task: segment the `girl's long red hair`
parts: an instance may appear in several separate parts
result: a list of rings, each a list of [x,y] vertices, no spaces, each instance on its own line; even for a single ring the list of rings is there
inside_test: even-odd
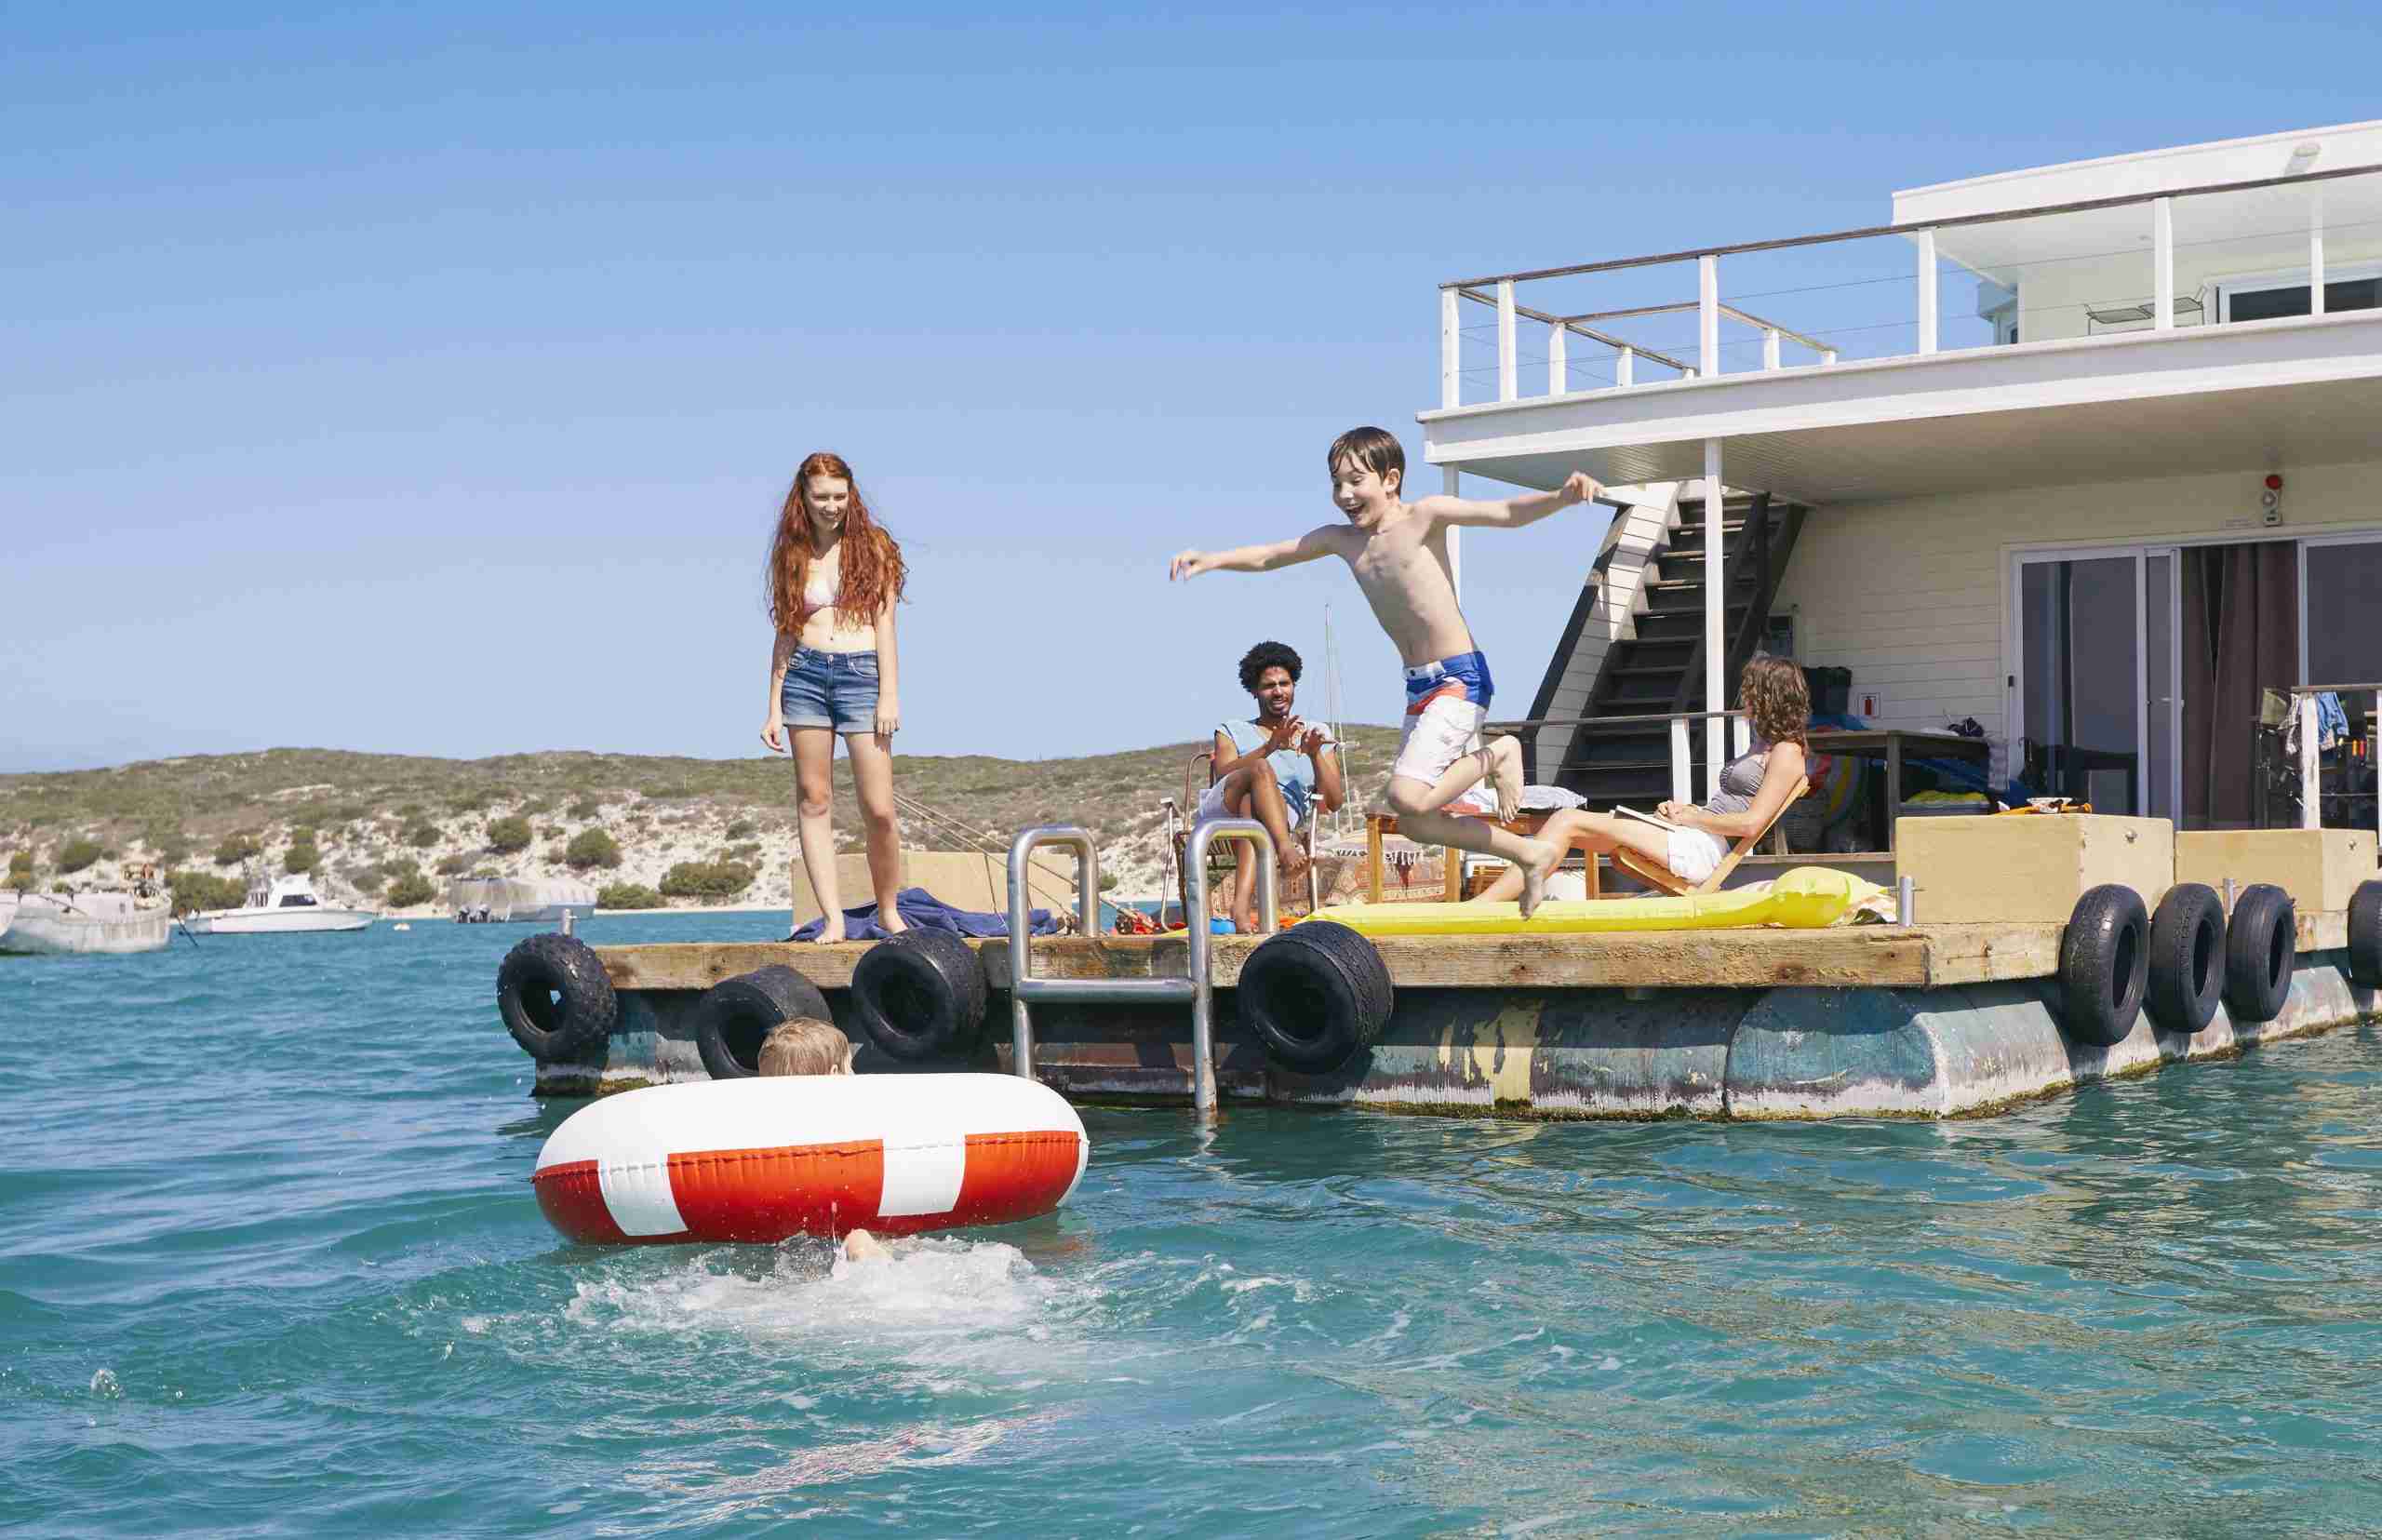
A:
[[[887,603],[902,597],[907,571],[897,543],[872,517],[850,464],[833,452],[820,451],[809,455],[797,468],[777,520],[765,572],[765,602],[772,622],[780,631],[799,631],[810,567],[815,556],[811,524],[804,502],[804,490],[811,475],[827,475],[846,480],[851,490],[840,539],[842,553],[839,586],[834,607],[838,623],[851,624],[872,623]]]

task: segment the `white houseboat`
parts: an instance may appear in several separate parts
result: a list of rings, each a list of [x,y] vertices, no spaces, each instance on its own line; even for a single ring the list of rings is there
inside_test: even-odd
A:
[[[324,904],[305,874],[290,874],[267,882],[261,877],[253,877],[243,907],[193,913],[183,922],[192,932],[202,934],[270,934],[358,931],[368,929],[379,916],[375,911]]]
[[[592,884],[572,879],[502,877],[455,879],[449,883],[446,902],[458,923],[558,923],[567,912],[583,918],[595,912],[597,893]]]
[[[0,954],[38,955],[118,955],[163,950],[170,942],[170,910],[163,897],[144,900],[121,891],[61,894],[27,892],[0,895]]]
[[[1837,807],[1829,849],[1889,862],[1904,759],[1947,759],[1974,783],[2079,798],[2106,812],[2170,818],[2178,829],[2375,825],[2374,731],[2382,649],[2382,122],[2372,121],[1996,174],[1894,194],[1887,225],[1774,239],[1452,281],[1440,288],[1440,402],[1420,415],[1427,461],[1444,473],[1546,489],[1581,467],[1613,487],[1621,503],[1520,730],[1536,750],[1534,775],[1604,800],[1707,791],[1726,728],[1705,703],[1726,700],[1752,650],[1787,651],[1842,689],[1836,707],[1869,730],[1832,745],[1872,768],[1859,808]],[[2305,716],[2331,746],[2320,762],[2284,741]]]

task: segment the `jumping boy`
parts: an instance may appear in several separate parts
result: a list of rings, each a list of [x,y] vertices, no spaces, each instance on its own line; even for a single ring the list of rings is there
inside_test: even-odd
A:
[[[1563,847],[1441,810],[1485,778],[1494,786],[1501,822],[1518,814],[1523,776],[1520,743],[1510,736],[1482,747],[1479,735],[1490,703],[1493,681],[1457,604],[1447,553],[1446,528],[1458,525],[1519,528],[1597,496],[1603,489],[1585,473],[1573,473],[1558,490],[1492,502],[1433,495],[1410,503],[1401,500],[1404,457],[1396,436],[1375,426],[1343,433],[1327,454],[1334,501],[1348,523],[1320,527],[1297,539],[1215,553],[1186,550],[1171,558],[1171,577],[1181,581],[1212,570],[1261,571],[1334,556],[1345,561],[1404,663],[1407,703],[1401,744],[1386,797],[1404,834],[1420,841],[1499,856],[1523,872],[1520,914],[1528,917],[1543,900],[1546,877],[1562,858]]]
[[[757,1053],[756,1073],[760,1076],[851,1076],[856,1047],[834,1024],[818,1018],[797,1017],[776,1025],[766,1037]],[[841,1248],[843,1256],[850,1263],[889,1257],[888,1248],[864,1229],[854,1229],[846,1236]]]

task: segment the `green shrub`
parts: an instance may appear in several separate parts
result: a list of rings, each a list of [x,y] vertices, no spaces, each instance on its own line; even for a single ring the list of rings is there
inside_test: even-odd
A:
[[[11,855],[8,865],[11,875],[20,872],[30,873],[33,868],[34,864],[33,852],[28,850],[20,849]]]
[[[381,865],[368,865],[346,875],[346,879],[359,892],[368,896],[377,894],[384,885],[387,874]]]
[[[199,911],[235,908],[244,904],[246,895],[243,885],[236,880],[200,871],[174,870],[166,875],[163,881],[172,895],[172,912],[179,916]]]
[[[437,897],[438,890],[430,879],[416,870],[393,881],[387,890],[386,901],[391,907],[401,908],[416,906],[430,903]]]
[[[438,827],[424,820],[410,824],[404,831],[402,837],[407,844],[418,848],[425,848],[438,843],[442,837]]]
[[[732,847],[724,853],[724,859],[736,864],[757,865],[762,849],[758,842],[747,842]]]
[[[739,818],[729,824],[725,832],[725,837],[731,842],[748,839],[758,831],[755,822],[748,818]]]
[[[753,868],[729,862],[682,862],[671,867],[662,879],[660,891],[664,897],[732,898],[745,891],[757,875]]]
[[[535,816],[550,810],[553,805],[553,798],[545,796],[537,796],[524,802],[517,810],[524,816]]]
[[[616,883],[603,887],[597,892],[597,908],[602,909],[633,909],[663,907],[662,896],[648,886],[631,883]]]
[[[601,828],[588,828],[572,838],[565,850],[564,860],[575,870],[585,870],[592,867],[614,868],[621,864],[622,853],[617,843],[609,834]]]
[[[487,829],[486,848],[494,853],[508,854],[518,852],[529,845],[533,837],[530,825],[527,820],[518,816],[510,816],[490,821]]]
[[[362,803],[341,803],[332,810],[330,817],[333,822],[343,824],[360,822],[371,816],[372,810],[368,805]]]
[[[261,846],[256,835],[250,831],[237,831],[226,837],[218,846],[212,857],[218,865],[233,865],[253,859],[261,853]]]
[[[283,859],[283,871],[291,875],[312,874],[319,868],[321,859],[319,850],[310,834],[290,844]]]
[[[450,812],[457,814],[466,814],[479,811],[487,808],[496,799],[493,792],[484,789],[461,793],[448,800],[447,805]]]
[[[600,804],[592,797],[582,796],[571,803],[567,810],[569,818],[582,821],[593,819],[600,815]]]
[[[450,877],[463,875],[473,865],[473,858],[461,852],[441,857],[436,864],[435,869],[438,875]]]
[[[104,852],[97,843],[87,838],[78,837],[70,841],[60,849],[56,858],[56,868],[61,874],[73,874],[85,870],[100,859]]]

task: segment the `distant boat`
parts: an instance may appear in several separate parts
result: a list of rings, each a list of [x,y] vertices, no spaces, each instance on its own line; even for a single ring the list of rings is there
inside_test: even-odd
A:
[[[558,922],[566,912],[584,917],[596,908],[596,892],[591,884],[561,878],[488,877],[457,879],[449,883],[446,903],[459,923],[523,922],[548,924]]]
[[[170,910],[162,899],[143,902],[127,893],[46,894],[29,893],[0,898],[0,954],[129,954],[165,949],[170,939]]]
[[[307,875],[292,874],[274,879],[269,886],[258,878],[249,889],[244,907],[199,912],[187,916],[182,923],[193,934],[269,934],[363,931],[378,917],[377,912],[322,904]]]

